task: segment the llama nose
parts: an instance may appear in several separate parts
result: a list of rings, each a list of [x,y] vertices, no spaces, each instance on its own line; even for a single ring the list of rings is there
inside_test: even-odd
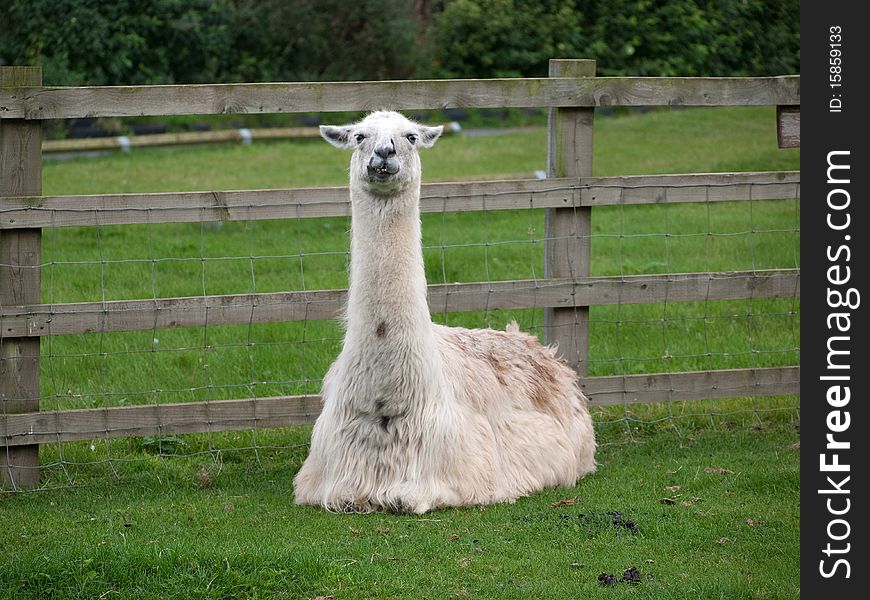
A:
[[[392,138],[388,144],[384,143],[375,148],[374,153],[378,156],[383,159],[388,159],[396,154],[394,144]]]

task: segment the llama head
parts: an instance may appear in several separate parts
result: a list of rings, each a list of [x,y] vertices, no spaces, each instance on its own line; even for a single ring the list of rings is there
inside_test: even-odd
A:
[[[430,127],[413,122],[394,111],[376,111],[355,124],[340,126],[320,126],[320,133],[333,147],[354,149],[350,167],[351,186],[361,188],[376,195],[394,195],[412,187],[419,187],[421,171],[418,149],[432,147],[443,131],[443,126]]]

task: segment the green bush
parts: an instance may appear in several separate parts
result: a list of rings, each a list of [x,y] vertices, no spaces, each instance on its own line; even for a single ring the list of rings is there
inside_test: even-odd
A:
[[[47,85],[100,85],[301,80],[332,80],[405,78],[411,76],[416,66],[418,26],[410,3],[400,0],[185,0],[120,0],[97,3],[86,0],[9,0],[0,5],[0,64],[42,64]]]
[[[583,29],[580,16],[575,9],[573,0],[453,0],[445,3],[443,10],[435,16],[429,39],[434,56],[430,72],[436,76],[469,78],[486,77],[547,76],[549,58],[575,56],[582,43]]]
[[[310,81],[396,79],[411,77],[416,67],[418,26],[411,2],[399,0],[268,0],[257,2],[239,0],[231,4],[230,17],[235,35],[233,51],[234,61],[224,75],[223,80],[246,81]]]
[[[0,11],[0,64],[42,64],[44,83],[58,85],[103,85],[188,82],[203,82],[216,79],[225,67],[226,51],[232,44],[232,35],[225,19],[226,3],[207,0],[121,0],[99,3],[76,0],[10,0]]]
[[[609,0],[414,0],[116,0],[108,3],[85,0],[6,0],[0,3],[0,64],[42,64],[47,85],[94,85],[222,82],[392,79],[418,77],[465,77],[546,76],[550,58],[595,58],[601,75],[705,76],[788,74],[799,72],[799,0]]]
[[[577,0],[578,11],[583,14],[583,22],[589,29],[589,36],[578,50],[582,54],[598,60],[598,73],[603,75],[694,76],[757,76],[799,73],[800,30],[799,25],[799,2],[795,0],[689,0],[678,2],[663,0],[613,0],[605,3],[592,0]]]
[[[777,75],[799,72],[799,2],[795,0],[688,0],[680,2],[665,0],[486,0],[447,0],[441,12],[436,15],[429,36],[433,57],[431,73],[444,77],[546,76],[548,58],[595,58],[600,75],[691,76]]]

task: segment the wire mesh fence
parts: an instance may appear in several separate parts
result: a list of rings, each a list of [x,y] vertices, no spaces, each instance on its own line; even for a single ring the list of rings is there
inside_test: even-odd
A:
[[[327,188],[61,196],[42,196],[39,119],[73,117],[85,106],[89,115],[226,113],[213,98],[233,98],[233,112],[270,112],[295,97],[297,110],[352,110],[348,84],[369,90],[353,98],[387,97],[398,107],[435,108],[459,94],[482,106],[552,106],[547,146],[550,178],[542,180],[484,181],[423,185],[421,200],[424,258],[432,320],[449,325],[502,328],[511,321],[546,341],[559,341],[561,352],[581,374],[603,445],[634,439],[639,426],[663,422],[674,424],[738,413],[752,418],[770,410],[797,414],[800,306],[800,178],[797,172],[590,177],[593,105],[799,105],[799,78],[680,80],[677,86],[646,78],[557,77],[550,80],[413,82],[131,88],[121,99],[112,88],[44,89],[37,106],[32,96],[4,86],[0,92],[7,110],[0,138],[0,154],[9,158],[0,177],[0,341],[3,371],[0,455],[7,491],[24,489],[14,482],[18,474],[44,488],[105,481],[105,473],[135,475],[156,460],[199,461],[218,466],[227,460],[278,461],[292,471],[305,458],[307,429],[292,426],[311,423],[319,412],[318,394],[324,374],[341,347],[350,226],[347,189]]]
[[[224,460],[229,453],[305,453],[304,432],[272,429],[256,408],[221,416],[220,401],[269,399],[318,394],[324,373],[341,347],[340,299],[311,296],[289,321],[259,322],[263,294],[277,294],[273,303],[298,306],[298,299],[279,296],[287,290],[313,293],[346,288],[350,218],[329,218],[45,228],[43,235],[43,294],[49,335],[56,317],[51,308],[82,302],[81,311],[105,317],[112,302],[134,297],[147,301],[133,310],[150,309],[152,325],[128,332],[106,327],[91,332],[43,336],[40,403],[42,412],[205,403],[206,420],[195,436],[179,434],[170,418],[164,427],[157,418],[152,435],[117,439],[134,425],[94,421],[83,427],[84,442],[42,444],[42,467],[45,485],[67,485],[80,480],[83,467],[119,473],[129,464],[152,461],[155,457]],[[595,413],[600,428],[619,427],[625,434],[603,435],[603,445],[632,438],[632,426],[667,419],[713,417],[731,412],[797,411],[796,400],[770,401],[748,392],[743,382],[732,391],[708,382],[709,390],[673,387],[660,399],[679,399],[686,390],[698,399],[657,404],[656,410],[640,409],[625,377],[789,366],[799,363],[799,179],[784,186],[776,180],[745,185],[746,201],[721,202],[708,199],[715,185],[692,186],[695,202],[667,202],[667,194],[687,186],[666,187],[665,201],[634,205],[625,203],[626,191],[644,199],[661,195],[662,185],[612,186],[618,200],[593,210],[591,277],[565,287],[566,303],[591,304],[589,381],[608,379],[607,385],[586,389],[594,404],[606,394],[609,400]],[[529,191],[526,209],[489,210],[484,196],[480,211],[430,211],[423,215],[424,257],[434,321],[450,325],[502,328],[513,319],[525,330],[545,338],[543,314],[554,282],[544,277],[545,209],[536,208],[535,197],[553,190]],[[202,314],[200,327],[165,327],[154,307],[168,298],[217,296],[232,297],[241,315],[236,324],[210,323],[210,312],[219,313],[220,304],[194,307]],[[753,400],[730,404],[702,399],[744,394]],[[560,187],[575,201],[591,186]],[[608,290],[589,299],[590,282],[607,284]],[[778,185],[777,200],[759,190]],[[504,282],[513,284],[509,294],[495,293]],[[479,282],[471,291],[458,282]]]

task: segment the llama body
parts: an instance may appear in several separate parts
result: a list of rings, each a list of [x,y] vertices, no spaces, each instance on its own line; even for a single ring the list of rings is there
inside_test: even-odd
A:
[[[314,427],[309,455],[294,481],[296,502],[339,511],[386,510],[419,513],[435,508],[508,501],[549,486],[570,485],[594,469],[594,429],[574,372],[549,349],[511,325],[506,331],[444,327],[431,322],[426,296],[419,214],[420,164],[416,148],[432,146],[442,131],[416,124],[393,112],[375,112],[354,126],[321,128],[325,138],[336,146],[355,148],[350,167],[352,216],[351,265],[344,346],[322,383],[323,410]]]

